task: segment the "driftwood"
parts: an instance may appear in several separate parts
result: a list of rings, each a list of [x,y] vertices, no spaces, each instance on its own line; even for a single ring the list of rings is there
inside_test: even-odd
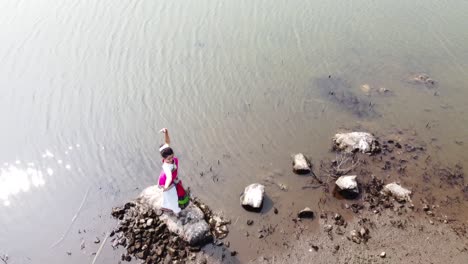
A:
[[[109,236],[110,232],[108,231],[105,236],[105,237],[100,246],[92,262],[92,264],[95,264],[97,259],[101,252],[103,247],[106,242],[106,241]]]

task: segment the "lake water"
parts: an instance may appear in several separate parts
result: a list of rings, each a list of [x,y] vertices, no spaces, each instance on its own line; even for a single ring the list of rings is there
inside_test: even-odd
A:
[[[384,136],[387,131],[397,128],[416,131],[422,140],[429,142],[433,156],[442,162],[459,163],[468,168],[468,66],[468,0],[294,1],[111,1],[3,0],[0,6],[0,254],[9,254],[11,263],[91,263],[98,246],[92,242],[96,236],[100,237],[116,223],[110,216],[110,209],[138,195],[143,188],[155,183],[160,170],[159,144],[163,143],[159,128],[169,127],[174,148],[181,161],[181,177],[195,194],[216,210],[222,211],[233,220],[243,221],[252,216],[240,207],[238,198],[244,187],[269,175],[277,176],[291,189],[284,195],[272,193],[271,198],[278,208],[293,212],[315,202],[314,194],[307,198],[300,186],[306,182],[291,173],[291,154],[301,152],[310,156],[314,162],[329,154],[330,139],[337,130],[358,128]],[[356,97],[369,100],[378,114],[374,117],[362,118],[328,100],[319,89],[317,80],[330,76],[344,80]],[[414,73],[426,73],[437,82],[434,89],[405,81]],[[106,244],[99,259],[103,263],[116,263],[121,254]],[[253,246],[242,250],[238,260],[245,263],[260,250]],[[242,248],[242,240],[235,237],[242,229],[232,226],[233,247]],[[389,89],[392,95],[382,96],[374,91],[382,87]],[[372,89],[370,96],[360,90],[365,83]],[[84,250],[79,250],[82,239],[88,244]]]

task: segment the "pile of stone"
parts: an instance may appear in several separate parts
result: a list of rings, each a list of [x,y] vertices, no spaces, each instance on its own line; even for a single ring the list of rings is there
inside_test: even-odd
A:
[[[229,230],[228,225],[232,223],[230,222],[232,221],[224,219],[221,215],[213,213],[211,209],[197,198],[193,198],[192,201],[198,208],[200,208],[204,215],[205,220],[207,221],[210,226],[210,229],[213,236],[217,239],[223,239],[229,234]]]
[[[191,246],[179,236],[169,231],[166,224],[158,218],[162,212],[158,212],[149,207],[137,202],[128,202],[122,207],[117,207],[112,209],[112,216],[119,219],[118,225],[110,234],[112,245],[115,248],[121,246],[125,247],[127,252],[121,255],[122,261],[130,261],[134,258],[142,260],[142,263],[157,263],[165,261],[183,261],[196,258],[195,252],[201,251],[199,246]]]
[[[110,233],[112,245],[115,248],[122,246],[128,251],[122,255],[122,261],[130,261],[134,258],[142,260],[142,263],[179,262],[192,261],[196,259],[196,252],[200,251],[202,246],[216,238],[221,240],[229,234],[228,226],[231,222],[212,212],[209,207],[196,198],[191,198],[191,203],[177,215],[170,213],[162,213],[161,209],[162,199],[162,191],[156,186],[150,186],[144,190],[136,200],[128,203],[121,207],[112,208],[112,216],[119,219],[118,226]]]

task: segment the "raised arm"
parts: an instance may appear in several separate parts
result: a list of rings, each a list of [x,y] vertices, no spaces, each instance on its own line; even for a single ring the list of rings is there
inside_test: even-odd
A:
[[[160,132],[165,134],[164,135],[165,144],[169,145],[170,144],[170,140],[169,133],[167,128],[164,128],[160,130]]]

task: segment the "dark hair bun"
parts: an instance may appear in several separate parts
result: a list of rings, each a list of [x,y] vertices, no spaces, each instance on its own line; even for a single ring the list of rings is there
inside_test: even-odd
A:
[[[174,153],[171,147],[167,147],[160,151],[160,153],[163,158],[167,158],[169,156],[174,154]]]

